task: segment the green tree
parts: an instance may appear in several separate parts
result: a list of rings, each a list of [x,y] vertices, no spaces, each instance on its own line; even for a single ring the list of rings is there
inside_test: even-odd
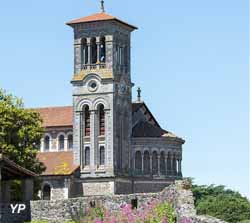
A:
[[[192,189],[195,199],[195,203],[198,214],[210,215],[231,223],[234,223],[250,219],[250,202],[244,197],[239,193],[229,189],[226,189],[225,186],[217,186],[213,185],[207,186],[203,186],[193,185]]]
[[[36,157],[38,151],[38,147],[40,143],[40,139],[42,138],[44,130],[42,126],[42,121],[38,113],[33,110],[24,109],[24,105],[22,100],[10,94],[7,94],[5,90],[0,89],[0,146],[3,150],[4,155],[5,155],[11,160],[15,162],[19,165],[32,171],[38,174],[42,173],[45,169],[45,167]]]

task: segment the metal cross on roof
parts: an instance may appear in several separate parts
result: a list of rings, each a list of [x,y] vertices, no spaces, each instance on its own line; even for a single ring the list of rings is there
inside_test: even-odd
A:
[[[141,100],[141,89],[142,88],[138,87],[137,92],[138,93],[137,96],[137,101],[140,102]]]
[[[104,1],[105,0],[101,0],[101,12],[105,12]]]

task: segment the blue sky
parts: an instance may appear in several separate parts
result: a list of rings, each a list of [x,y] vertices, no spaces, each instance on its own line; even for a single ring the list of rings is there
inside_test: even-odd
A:
[[[139,27],[138,31],[134,32],[132,38],[132,78],[134,83],[142,88],[142,97],[163,127],[185,138],[183,166],[184,176],[194,177],[198,184],[222,184],[239,191],[243,194],[249,196],[249,76],[249,26],[248,21],[249,11],[248,0],[211,0],[207,1],[193,0],[169,1],[171,0],[143,1],[125,0],[127,1],[107,0],[105,2],[107,12]],[[20,1],[9,0],[1,1],[0,14],[0,87],[4,88],[16,95],[23,98],[27,107],[38,107],[60,105],[68,105],[72,103],[70,79],[73,73],[73,34],[71,28],[66,26],[65,22],[75,18],[91,14],[99,11],[99,0],[76,0],[72,1],[64,0],[43,1],[31,0]]]

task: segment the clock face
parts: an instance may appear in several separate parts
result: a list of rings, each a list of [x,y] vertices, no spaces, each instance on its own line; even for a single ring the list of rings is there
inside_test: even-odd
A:
[[[119,91],[120,89],[120,93],[124,94],[126,92],[127,88],[125,84],[123,82],[121,85],[120,83]]]

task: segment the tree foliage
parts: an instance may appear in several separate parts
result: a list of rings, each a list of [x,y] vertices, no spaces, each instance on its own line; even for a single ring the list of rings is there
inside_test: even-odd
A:
[[[22,100],[10,94],[7,94],[4,90],[0,89],[0,146],[3,150],[4,154],[11,160],[15,162],[19,165],[32,171],[39,174],[45,170],[44,166],[36,157],[40,143],[43,133],[42,121],[38,113],[33,110],[24,109],[24,105]]]
[[[228,222],[233,223],[239,222],[245,220],[250,220],[250,202],[244,197],[239,193],[229,189],[226,189],[225,186],[217,186],[213,185],[207,186],[201,186],[193,185],[192,189],[195,199],[195,203],[198,214],[208,215],[213,216]]]

